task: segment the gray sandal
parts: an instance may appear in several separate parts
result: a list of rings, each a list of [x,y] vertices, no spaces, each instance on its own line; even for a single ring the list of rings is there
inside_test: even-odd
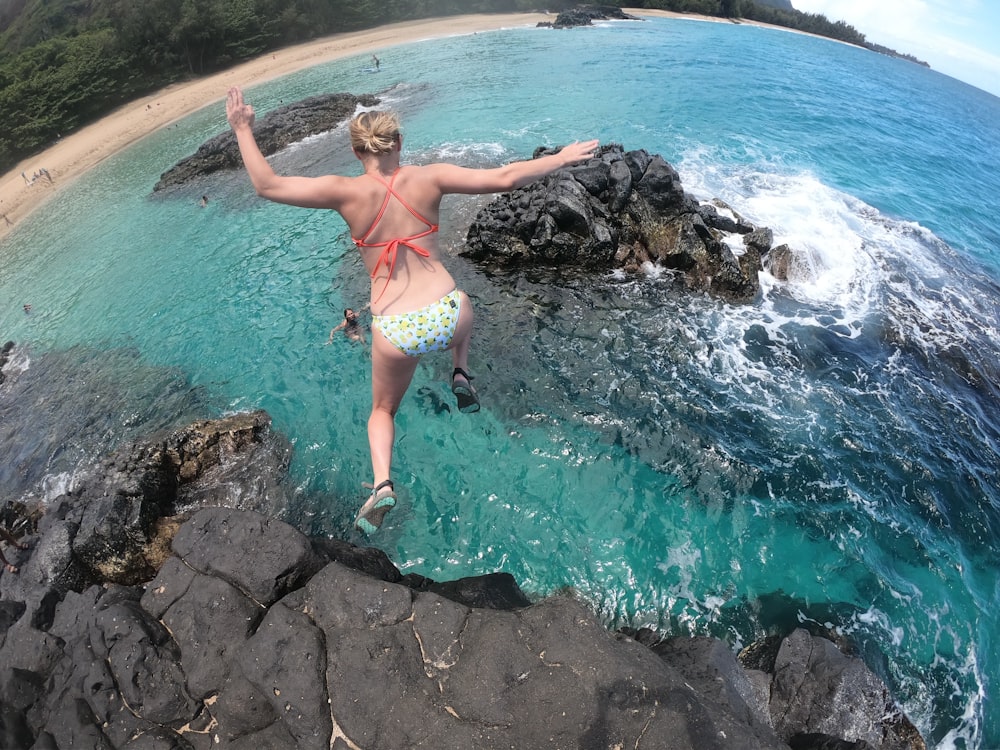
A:
[[[452,380],[452,391],[456,395],[459,411],[465,413],[472,413],[480,410],[480,403],[475,390],[471,385],[472,377],[461,368],[456,367],[453,371]],[[464,378],[466,382],[465,384],[455,383],[455,376],[460,376]]]
[[[361,531],[370,535],[376,532],[380,527],[385,516],[396,505],[396,496],[394,492],[394,486],[391,480],[385,480],[373,489],[368,499],[359,512],[353,525]]]

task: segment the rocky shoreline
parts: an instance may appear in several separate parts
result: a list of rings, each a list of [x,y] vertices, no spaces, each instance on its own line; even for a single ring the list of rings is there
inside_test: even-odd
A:
[[[281,482],[287,463],[288,445],[270,429],[268,416],[260,411],[200,422],[122,447],[77,480],[69,491],[44,505],[6,501],[1,519],[30,549],[7,551],[21,572],[0,574],[0,745],[7,750],[54,748],[390,748],[627,747],[661,748],[924,748],[924,743],[877,676],[858,658],[843,654],[832,641],[802,629],[772,635],[735,654],[727,644],[714,638],[669,637],[649,631],[609,632],[586,604],[567,593],[531,603],[508,574],[497,573],[445,583],[400,572],[382,551],[325,537],[310,537],[283,520],[269,487]]]

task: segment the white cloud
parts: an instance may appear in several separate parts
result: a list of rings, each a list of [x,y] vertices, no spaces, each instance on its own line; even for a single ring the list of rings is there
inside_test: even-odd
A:
[[[919,39],[927,28],[933,28],[931,9],[924,0],[884,0],[874,4],[867,0],[793,0],[794,7],[807,12],[823,14],[832,21],[843,21],[860,31],[872,42],[889,46],[882,40],[889,37],[899,40]]]

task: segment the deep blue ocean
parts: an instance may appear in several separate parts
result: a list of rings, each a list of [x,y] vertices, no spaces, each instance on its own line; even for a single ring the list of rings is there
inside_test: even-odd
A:
[[[664,269],[596,276],[488,273],[459,256],[467,226],[483,198],[448,198],[443,224],[450,269],[475,301],[478,316],[471,365],[484,406],[479,415],[458,414],[447,384],[450,356],[425,357],[399,415],[395,476],[400,503],[374,540],[402,570],[444,580],[502,569],[534,597],[570,588],[591,602],[608,624],[724,637],[737,649],[773,629],[813,620],[840,629],[890,688],[933,748],[1000,748],[1000,99],[920,66],[831,41],[767,28],[663,18],[568,30],[512,29],[382,49],[379,73],[368,72],[369,54],[313,68],[246,92],[258,112],[327,91],[374,92],[403,116],[406,159],[488,165],[529,156],[535,147],[593,137],[660,154],[677,168],[688,191],[705,200],[717,197],[794,249],[793,271],[787,283],[762,273],[763,294],[750,306],[734,306],[684,292]],[[341,338],[324,345],[343,308],[364,303],[367,278],[337,214],[272,205],[255,197],[244,173],[219,174],[165,194],[151,192],[161,173],[226,127],[221,89],[218,103],[138,143],[67,187],[3,241],[0,272],[0,338],[21,344],[9,367],[0,433],[0,496],[55,495],[95,456],[128,439],[199,417],[263,407],[295,447],[286,488],[289,514],[312,530],[363,542],[350,526],[370,475],[366,436],[370,363],[365,349]],[[272,159],[279,171],[357,173],[343,128],[296,145]]]

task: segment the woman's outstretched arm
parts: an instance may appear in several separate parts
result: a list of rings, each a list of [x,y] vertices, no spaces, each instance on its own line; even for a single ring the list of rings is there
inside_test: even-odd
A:
[[[559,152],[535,159],[514,162],[500,167],[488,169],[471,169],[443,163],[428,166],[441,193],[458,193],[473,194],[505,192],[521,187],[565,167],[585,161],[593,157],[598,145],[597,139],[583,142],[575,142],[563,148]]]
[[[236,86],[229,90],[227,97],[227,118],[236,137],[245,167],[257,194],[271,201],[309,208],[326,208],[339,209],[350,193],[350,184],[348,178],[332,175],[314,178],[295,176],[283,176],[276,174],[260,150],[252,130],[255,119],[253,107],[245,102],[241,90]]]

